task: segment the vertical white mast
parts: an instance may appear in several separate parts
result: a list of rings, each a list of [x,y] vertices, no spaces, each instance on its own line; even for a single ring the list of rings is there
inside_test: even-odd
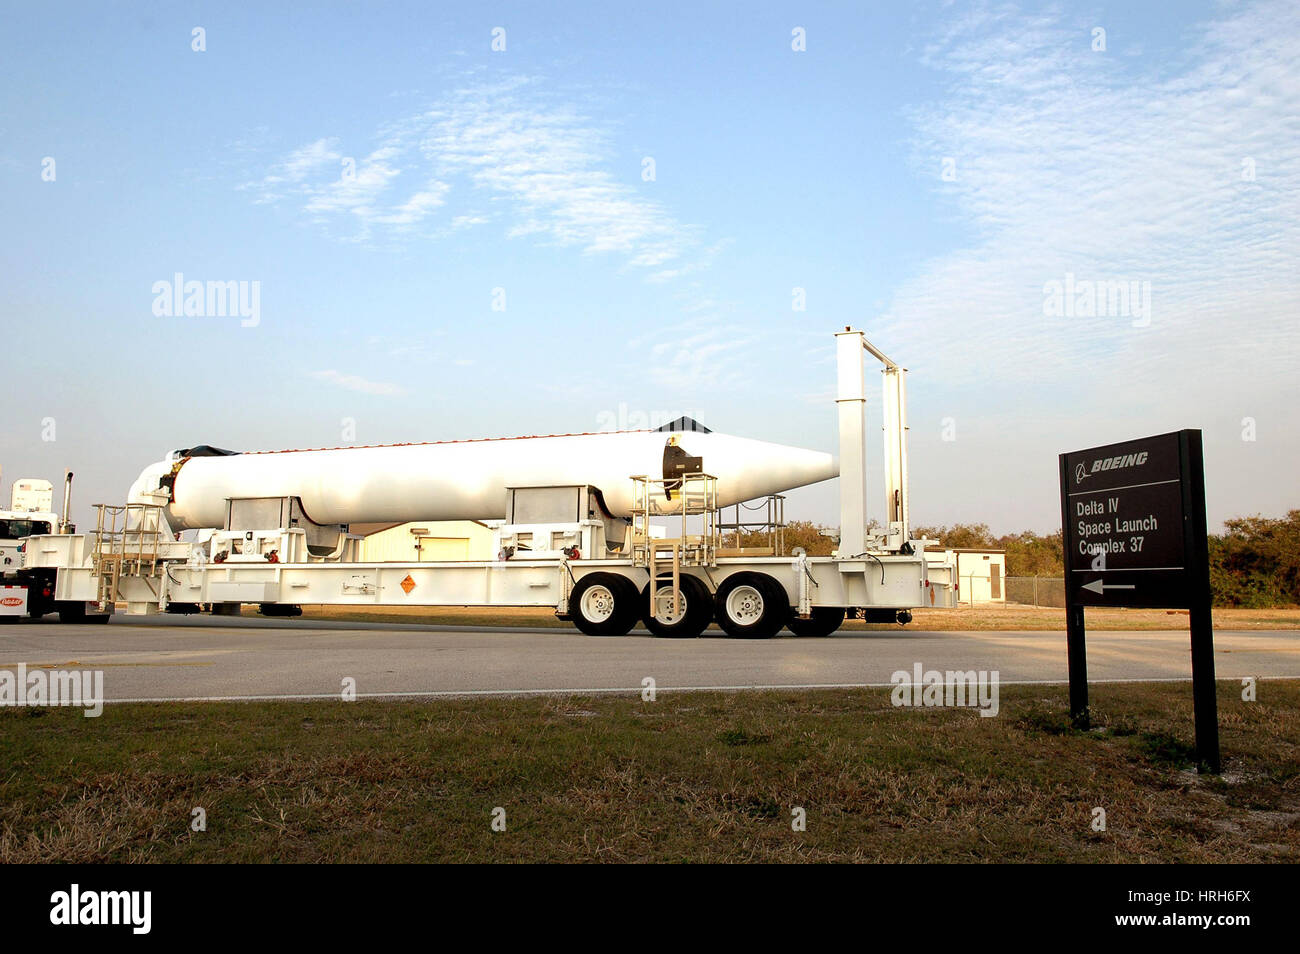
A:
[[[840,539],[838,553],[840,557],[855,557],[865,551],[865,380],[862,353],[865,342],[863,332],[847,329],[837,333],[837,400],[839,439]]]
[[[883,372],[884,421],[883,425],[888,544],[888,549],[898,549],[906,542],[910,533],[908,508],[907,471],[905,370],[891,363]]]
[[[907,475],[905,370],[865,339],[862,332],[847,328],[837,334],[838,405],[839,419],[841,518],[840,557],[851,557],[865,552],[865,448],[863,439],[865,418],[865,382],[862,353],[864,349],[883,364],[883,425],[886,502],[887,549],[900,549],[910,536]]]

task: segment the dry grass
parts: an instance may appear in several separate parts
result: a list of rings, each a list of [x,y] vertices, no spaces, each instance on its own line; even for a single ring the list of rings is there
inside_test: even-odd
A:
[[[905,628],[934,631],[989,630],[1032,630],[1065,631],[1065,609],[1010,604],[1005,606],[987,606],[953,609],[917,609],[915,620]],[[1187,630],[1189,617],[1185,610],[1088,608],[1085,612],[1089,631],[1146,630]],[[1300,609],[1273,609],[1253,610],[1217,607],[1212,613],[1216,629],[1257,630],[1279,630],[1300,629]],[[862,625],[851,621],[849,627]]]
[[[377,622],[406,622],[439,625],[550,627],[572,630],[572,623],[557,620],[551,608],[411,607],[380,607],[361,610],[348,607],[311,605],[304,607],[304,618]],[[950,609],[916,609],[914,621],[905,627],[875,624],[868,626],[852,620],[845,623],[847,629],[930,631],[1030,630],[1065,631],[1064,609],[1013,605]],[[1128,609],[1090,609],[1086,612],[1090,631],[1141,630],[1187,630],[1186,611]],[[1214,610],[1215,628],[1273,630],[1300,629],[1300,609],[1224,609]],[[245,612],[252,615],[256,608],[248,607]]]
[[[1097,729],[1084,733],[1065,727],[1065,687],[1003,687],[999,717],[981,718],[971,710],[896,710],[885,691],[663,694],[652,704],[635,697],[568,697],[401,702],[121,705],[90,721],[74,710],[0,710],[0,862],[427,861],[1295,861],[1300,853],[1300,681],[1262,683],[1259,703],[1242,703],[1232,682],[1219,684],[1225,776],[1200,777],[1187,765],[1192,721],[1188,685],[1099,685],[1092,688]],[[789,813],[795,805],[807,809],[807,831],[792,832]],[[507,810],[507,832],[495,834],[488,823],[496,805]],[[1107,809],[1108,832],[1090,830],[1093,806]],[[191,810],[206,808],[208,831],[190,831]]]

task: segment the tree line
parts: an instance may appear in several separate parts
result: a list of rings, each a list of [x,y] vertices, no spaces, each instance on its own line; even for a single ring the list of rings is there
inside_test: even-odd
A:
[[[1210,575],[1215,606],[1261,608],[1300,605],[1300,510],[1292,510],[1282,517],[1239,517],[1225,521],[1225,532],[1209,536]],[[984,523],[960,523],[949,526],[925,526],[913,528],[913,536],[934,540],[942,548],[998,549],[1006,551],[1006,576],[1062,577],[1064,571],[1062,531],[1043,535],[1029,530],[997,536]],[[811,556],[829,556],[836,547],[837,530],[807,521],[792,521],[784,529],[784,549],[787,554],[800,546]],[[739,545],[758,547],[768,545],[766,534],[742,533]],[[735,545],[733,536],[726,545]]]

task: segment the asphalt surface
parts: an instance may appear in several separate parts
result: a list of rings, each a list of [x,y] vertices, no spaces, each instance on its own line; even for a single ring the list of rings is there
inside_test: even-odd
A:
[[[619,638],[587,637],[572,630],[205,617],[116,618],[107,625],[62,625],[51,620],[0,625],[0,668],[31,667],[102,669],[107,700],[290,697],[338,698],[345,678],[354,679],[358,697],[533,693],[576,691],[639,691],[648,676],[658,689],[855,686],[888,684],[892,672],[921,663],[924,669],[998,670],[1001,683],[1065,681],[1067,676],[1064,632],[843,632],[821,640],[789,636],[748,642],[711,634],[694,640],[657,639],[638,632]],[[1092,681],[1179,680],[1191,678],[1187,632],[1096,632],[1088,635],[1089,676]],[[1222,631],[1214,634],[1217,678],[1300,678],[1300,631]]]

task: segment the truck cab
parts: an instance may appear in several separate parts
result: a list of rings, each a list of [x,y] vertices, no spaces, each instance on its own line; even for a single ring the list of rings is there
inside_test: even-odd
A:
[[[57,515],[47,512],[30,512],[0,511],[0,573],[10,575],[23,567],[22,547],[24,538],[32,535],[53,533],[59,522]]]
[[[34,537],[73,533],[74,528],[53,511],[53,486],[48,480],[25,478],[14,482],[9,510],[0,510],[0,622],[40,617],[57,611],[62,622],[104,622],[109,618],[95,606],[88,612],[87,602],[56,599],[57,573],[52,569],[29,565],[27,548]],[[66,476],[65,509],[70,495],[71,473]]]

